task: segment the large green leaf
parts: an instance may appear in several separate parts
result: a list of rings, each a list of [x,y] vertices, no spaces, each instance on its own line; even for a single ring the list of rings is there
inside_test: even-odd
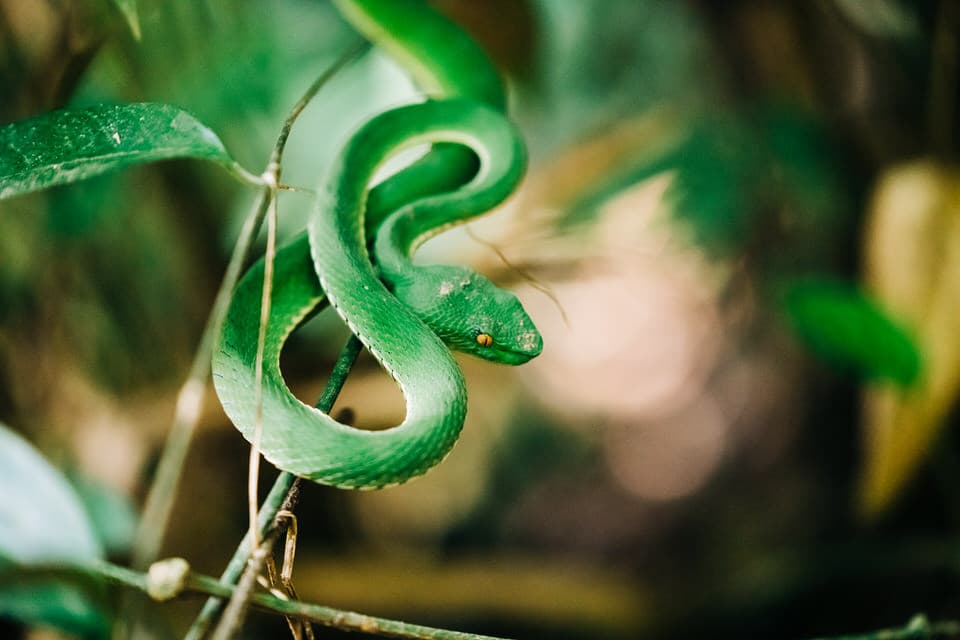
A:
[[[787,289],[785,297],[785,310],[796,333],[814,353],[837,366],[855,371],[868,378],[891,380],[905,386],[912,384],[919,376],[921,369],[920,354],[911,337],[874,302],[853,286],[840,281],[825,279],[812,279],[793,282]]]
[[[102,105],[81,109],[69,109],[47,113],[32,119],[13,123],[0,128],[0,200],[62,184],[66,184],[132,165],[173,158],[188,157],[212,160],[227,165],[234,164],[218,136],[188,113],[170,105],[155,103]]]
[[[0,567],[63,564],[88,561],[102,556],[103,552],[90,521],[79,499],[63,475],[46,461],[33,447],[0,423],[0,523]],[[53,581],[13,582],[0,582],[0,616],[55,625],[85,636],[101,635],[107,628],[107,616],[89,592],[74,585]]]

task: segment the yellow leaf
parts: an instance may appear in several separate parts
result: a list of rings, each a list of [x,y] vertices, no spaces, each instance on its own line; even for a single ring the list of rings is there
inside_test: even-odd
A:
[[[886,310],[914,333],[925,364],[920,380],[909,391],[879,384],[868,387],[864,397],[864,437],[865,459],[860,488],[859,508],[866,517],[876,517],[892,504],[929,453],[960,389],[960,172],[929,161],[918,161],[889,170],[877,185],[867,223],[865,246],[867,287]]]

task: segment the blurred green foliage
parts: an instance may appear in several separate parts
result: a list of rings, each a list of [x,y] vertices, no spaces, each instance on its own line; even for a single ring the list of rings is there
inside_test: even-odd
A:
[[[4,497],[0,510],[0,573],[14,566],[51,565],[58,563],[82,562],[102,557],[103,551],[85,510],[66,478],[19,436],[0,423],[0,492]],[[110,613],[101,600],[91,599],[89,590],[79,590],[73,585],[39,578],[34,582],[0,582],[0,616],[6,616],[29,622],[54,625],[83,637],[106,637],[110,624]]]
[[[908,388],[921,374],[921,359],[917,347],[907,332],[879,309],[877,303],[849,284],[834,280],[806,279],[785,285],[784,304],[785,312],[798,334],[812,351],[836,366],[859,374],[868,379],[877,380],[888,379]]]

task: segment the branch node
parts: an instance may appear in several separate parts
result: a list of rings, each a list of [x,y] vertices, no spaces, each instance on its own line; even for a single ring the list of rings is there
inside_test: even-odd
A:
[[[178,557],[172,557],[155,562],[150,565],[147,575],[146,584],[147,593],[153,599],[159,602],[170,600],[178,596],[184,589],[191,569],[189,564],[185,559]]]

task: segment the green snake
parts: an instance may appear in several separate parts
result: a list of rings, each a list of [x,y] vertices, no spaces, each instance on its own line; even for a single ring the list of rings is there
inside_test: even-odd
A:
[[[460,435],[466,412],[466,385],[450,348],[504,364],[521,364],[541,353],[542,338],[516,298],[473,271],[460,266],[418,266],[411,262],[412,253],[433,234],[493,209],[514,191],[526,168],[525,148],[514,128],[504,116],[505,98],[501,78],[477,44],[450,22],[417,0],[334,0],[345,19],[399,62],[431,99],[389,110],[368,121],[347,141],[322,182],[307,231],[277,252],[264,350],[259,445],[265,458],[282,470],[319,482],[345,488],[375,488],[403,482],[428,470],[447,454]],[[286,386],[279,365],[280,351],[293,330],[329,303],[402,389],[407,412],[402,424],[382,431],[361,430],[341,423],[297,399]],[[250,268],[235,290],[212,362],[215,388],[227,414],[247,440],[254,441],[258,420],[254,375],[264,269],[263,261]],[[384,162],[402,150],[429,142],[429,154],[371,189],[371,181]]]

